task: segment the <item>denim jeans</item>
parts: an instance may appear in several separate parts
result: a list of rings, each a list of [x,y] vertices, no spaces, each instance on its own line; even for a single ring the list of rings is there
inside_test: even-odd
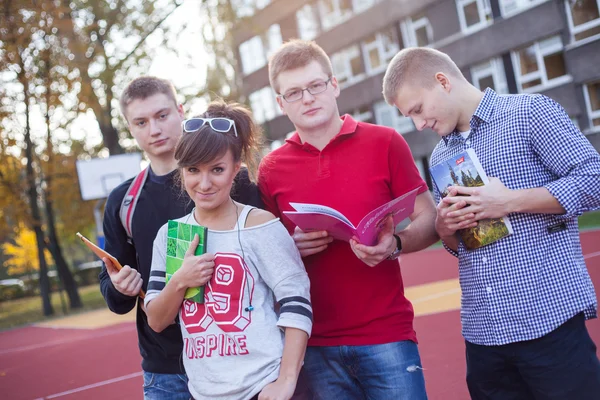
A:
[[[182,374],[166,374],[152,373],[144,371],[143,375],[144,379],[143,387],[144,389],[144,400],[189,400],[191,396],[188,389],[188,380],[186,375]]]
[[[343,346],[311,347],[307,348],[304,366],[304,371],[315,400],[357,400],[361,399],[380,400],[427,400],[423,371],[417,345],[411,341],[402,341],[387,344],[358,346]]]
[[[595,400],[600,398],[600,363],[596,354],[596,346],[590,337],[586,328],[583,314],[579,314],[566,322],[555,330],[538,339],[498,346],[483,346],[466,342],[467,372],[467,383],[471,397],[475,400]]]

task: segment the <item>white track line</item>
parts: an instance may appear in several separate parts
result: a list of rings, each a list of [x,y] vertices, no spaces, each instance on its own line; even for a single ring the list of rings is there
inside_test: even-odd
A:
[[[78,341],[91,339],[98,338],[110,335],[119,334],[123,332],[134,330],[136,329],[135,325],[133,326],[128,326],[123,328],[117,329],[95,334],[86,335],[82,337],[75,339],[62,339],[48,342],[41,344],[32,345],[13,348],[12,349],[0,350],[0,355],[8,354],[18,352],[34,350],[67,343],[72,343]],[[53,329],[51,328],[42,328],[45,329]]]
[[[598,256],[600,256],[600,251],[592,253],[591,253],[584,255],[584,257],[582,258],[586,259]]]
[[[36,399],[34,400],[40,400],[53,399],[66,396],[75,393],[95,388],[126,380],[140,376],[144,373],[142,371],[115,378],[107,380],[84,386],[70,390]]]

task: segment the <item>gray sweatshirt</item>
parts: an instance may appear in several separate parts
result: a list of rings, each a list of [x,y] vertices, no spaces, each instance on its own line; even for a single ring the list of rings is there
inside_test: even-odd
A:
[[[247,205],[240,214],[236,228],[229,231],[207,231],[207,252],[216,255],[214,275],[205,287],[205,304],[200,304],[185,299],[179,313],[179,321],[184,343],[182,358],[189,381],[189,389],[194,399],[225,399],[238,400],[249,399],[258,393],[269,383],[277,379],[283,350],[284,338],[282,327],[298,328],[310,334],[312,326],[312,310],[310,302],[309,281],[298,251],[291,237],[278,219],[251,228],[242,228],[251,207]],[[167,224],[159,230],[154,243],[150,278],[145,301],[146,306],[158,296],[165,285]],[[192,213],[176,221],[197,224]],[[280,304],[279,315],[274,311],[275,300]]]

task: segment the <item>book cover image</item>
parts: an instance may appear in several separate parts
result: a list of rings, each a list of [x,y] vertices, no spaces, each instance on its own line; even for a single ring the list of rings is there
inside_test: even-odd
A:
[[[203,255],[206,251],[206,247],[207,231],[206,227],[169,220],[168,222],[166,258],[166,281],[167,285],[172,276],[181,266],[185,255],[195,234],[199,235],[199,242],[194,255]],[[184,298],[192,300],[197,303],[204,303],[204,287],[199,287],[195,288],[187,288]]]
[[[444,161],[430,168],[432,178],[442,198],[448,196],[448,188],[452,186],[459,186],[472,187],[483,186],[489,182],[476,154],[472,148],[467,150]],[[459,235],[468,250],[476,249],[501,239],[513,233],[509,219],[506,217],[494,219],[486,219],[478,221],[478,226],[471,228],[463,229],[459,231]]]

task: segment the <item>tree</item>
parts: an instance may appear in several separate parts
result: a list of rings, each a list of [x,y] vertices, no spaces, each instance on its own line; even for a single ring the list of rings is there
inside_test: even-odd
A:
[[[232,34],[235,24],[239,22],[231,0],[206,0],[201,7],[202,18],[204,22],[202,33],[205,50],[209,55],[208,59],[206,84],[204,90],[209,98],[221,97],[231,101],[245,102],[242,94],[241,69],[238,63]]]
[[[76,72],[76,81],[79,87],[78,100],[79,111],[92,110],[98,122],[105,146],[111,155],[125,152],[119,141],[120,136],[115,126],[116,114],[114,110],[116,97],[114,91],[126,78],[126,71],[148,62],[149,49],[145,45],[147,39],[154,34],[163,34],[166,29],[162,23],[181,5],[182,1],[168,0],[150,0],[146,1],[128,0],[108,0],[104,1],[86,0],[60,0],[57,25],[59,35],[65,39],[70,52],[69,56]]]
[[[21,90],[20,97],[23,107],[23,114],[25,125],[23,130],[26,166],[25,172],[26,192],[30,214],[30,224],[35,232],[39,267],[39,272],[40,293],[42,298],[43,312],[46,316],[54,313],[50,298],[50,286],[47,274],[47,265],[44,252],[45,242],[39,205],[36,177],[34,167],[34,146],[31,136],[31,111],[32,85],[31,87],[33,59],[36,54],[36,42],[37,22],[32,13],[28,13],[26,9],[22,8],[28,4],[18,1],[5,0],[3,10],[3,19],[0,28],[0,39],[3,44],[3,53],[6,59],[6,64],[16,76],[16,81],[20,86]]]
[[[38,270],[37,255],[37,244],[35,232],[22,224],[20,224],[16,233],[16,238],[14,243],[2,243],[2,249],[5,255],[9,257],[8,264],[8,274],[12,276],[19,276],[31,273]],[[50,256],[46,249],[46,257]]]

